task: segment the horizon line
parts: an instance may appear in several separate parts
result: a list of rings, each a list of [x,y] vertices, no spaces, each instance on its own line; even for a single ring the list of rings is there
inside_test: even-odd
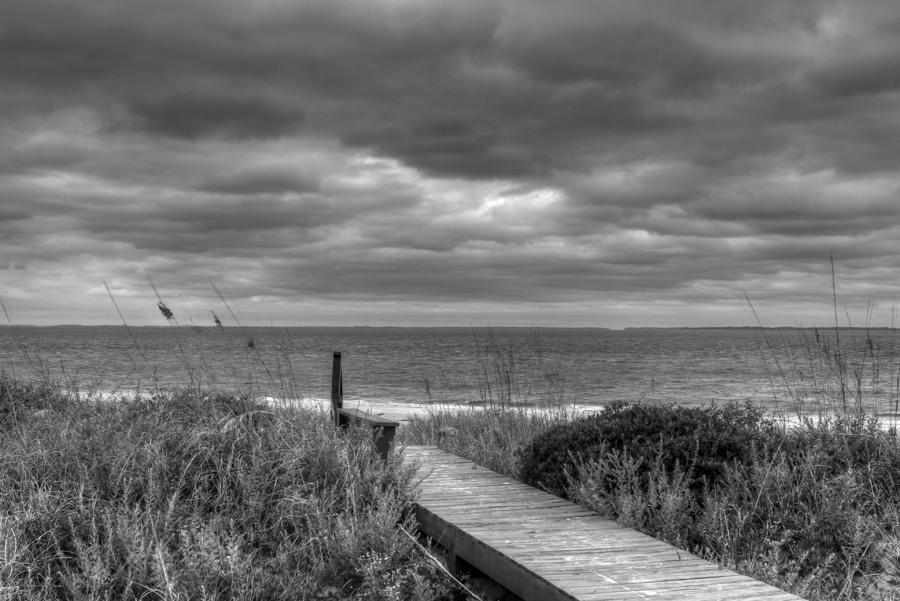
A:
[[[220,328],[234,328],[277,329],[281,328],[326,329],[493,329],[501,330],[546,329],[594,330],[615,331],[619,332],[633,330],[850,330],[900,330],[900,326],[811,326],[787,325],[773,326],[751,325],[738,326],[732,325],[673,326],[626,326],[619,328],[604,326],[540,325],[399,325],[333,324],[319,325],[251,325],[234,324],[230,325],[172,324],[84,324],[70,323],[46,324],[8,324],[0,324],[0,328],[114,328],[118,327],[139,328],[176,328],[210,330]]]

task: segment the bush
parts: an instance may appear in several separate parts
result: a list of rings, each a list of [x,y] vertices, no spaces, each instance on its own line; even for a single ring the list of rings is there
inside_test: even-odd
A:
[[[751,466],[735,466],[722,486],[713,492],[705,510],[693,528],[702,535],[702,544],[722,562],[775,583],[808,598],[852,598],[881,599],[882,592],[900,586],[900,562],[896,534],[900,528],[900,446],[893,434],[873,427],[871,420],[850,415],[808,423],[790,432],[783,448],[770,459]]]
[[[896,430],[884,430],[876,416],[863,414],[849,414],[823,418],[815,421],[806,420],[801,427],[792,432],[785,450],[793,454],[817,454],[816,471],[819,478],[833,478],[849,472],[862,472],[871,483],[872,496],[876,498],[900,498],[900,448]]]
[[[636,464],[636,475],[646,475],[655,465],[671,474],[678,466],[687,472],[691,489],[700,494],[705,487],[715,484],[723,477],[727,464],[751,462],[760,444],[769,449],[777,448],[781,440],[781,432],[775,422],[765,416],[764,411],[748,404],[703,407],[640,405],[613,402],[601,413],[552,427],[536,437],[519,451],[520,477],[523,481],[564,497],[579,465],[601,458],[610,452],[627,453]],[[604,484],[612,490],[618,487],[614,473],[610,472]]]
[[[570,490],[576,501],[616,519],[621,523],[809,599],[894,599],[900,580],[900,512],[900,445],[894,432],[881,429],[876,419],[858,415],[847,415],[806,422],[779,435],[762,427],[762,437],[738,459],[721,463],[722,471],[716,479],[702,478],[705,486],[699,495],[691,464],[672,463],[667,445],[659,445],[656,455],[648,459],[629,449],[611,449],[578,465]]]

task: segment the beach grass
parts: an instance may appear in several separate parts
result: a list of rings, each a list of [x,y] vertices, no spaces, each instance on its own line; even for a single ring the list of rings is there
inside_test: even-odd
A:
[[[339,432],[322,412],[261,404],[243,397],[189,392],[103,402],[77,400],[51,387],[24,384],[2,377],[0,389],[0,598],[33,600],[120,599],[162,600],[263,599],[463,599],[457,588],[409,535],[416,531],[410,512],[416,489],[416,472],[396,452],[385,462],[379,458],[366,431]]]

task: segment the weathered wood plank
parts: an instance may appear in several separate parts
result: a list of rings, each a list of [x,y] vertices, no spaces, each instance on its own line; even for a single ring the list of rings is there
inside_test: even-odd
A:
[[[449,550],[451,557],[460,557],[526,601],[617,601],[621,600],[724,601],[798,601],[798,597],[721,567],[641,533],[624,527],[591,511],[437,449],[421,447],[407,447],[406,457],[420,464],[421,486],[416,513],[422,531]]]
[[[510,499],[480,498],[476,499],[455,497],[449,498],[443,498],[439,495],[423,496],[419,498],[427,498],[430,506],[443,508],[448,511],[467,508],[471,508],[474,500],[476,507],[487,510],[498,510],[507,509],[511,511],[521,511],[530,512],[534,510],[544,510],[549,508],[566,509],[572,506],[569,502],[559,499],[548,500],[544,499],[526,500],[519,502]]]
[[[475,502],[465,506],[455,504],[451,506],[440,503],[429,503],[429,507],[440,508],[443,515],[449,516],[453,515],[473,526],[479,523],[487,523],[500,526],[506,523],[518,524],[522,526],[531,524],[551,527],[551,521],[557,528],[560,522],[572,527],[574,519],[592,516],[587,509],[569,506],[550,506],[535,508],[547,515],[543,516],[536,515],[534,508],[530,508],[526,511],[517,511],[514,506],[506,505],[489,505]]]

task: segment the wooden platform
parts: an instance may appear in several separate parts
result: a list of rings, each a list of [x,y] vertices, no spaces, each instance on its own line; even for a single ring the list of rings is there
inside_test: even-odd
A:
[[[709,601],[795,601],[801,598],[712,564],[639,532],[621,526],[589,510],[432,447],[406,447],[406,459],[421,462],[421,491],[416,512],[421,530],[448,550],[452,556],[463,560],[526,601],[698,600]]]

